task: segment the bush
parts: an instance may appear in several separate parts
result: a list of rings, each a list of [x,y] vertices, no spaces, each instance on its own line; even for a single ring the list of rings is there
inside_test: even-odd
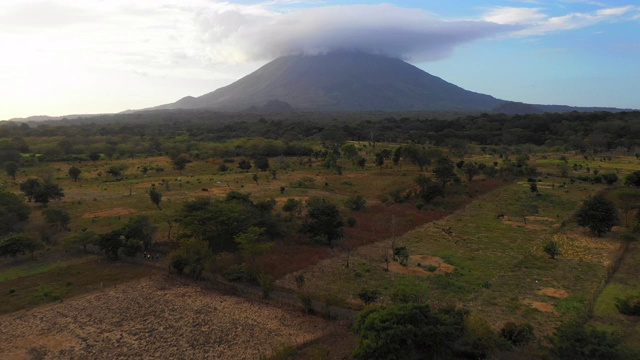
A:
[[[257,279],[256,275],[247,270],[243,264],[239,265],[233,266],[227,269],[223,274],[224,279],[230,282],[239,282],[256,283],[258,279]]]
[[[346,207],[351,210],[358,211],[364,209],[366,204],[366,201],[363,195],[355,195],[346,199],[345,204]]]
[[[379,290],[373,289],[362,289],[357,295],[359,299],[363,301],[365,305],[369,305],[377,300],[380,294]]]
[[[399,258],[399,263],[403,266],[408,266],[409,254],[409,252],[407,248],[403,246],[404,247],[398,247],[394,248],[394,255]]]
[[[554,337],[549,338],[552,354],[561,359],[593,359],[612,360],[621,358],[621,352],[618,348],[622,338],[616,333],[611,333],[594,329],[588,328],[581,324],[566,324],[557,329]]]
[[[517,324],[513,322],[507,322],[503,327],[500,332],[501,332],[502,337],[514,346],[522,346],[528,344],[535,337],[534,332],[533,326],[528,323],[523,323]]]
[[[357,220],[353,217],[348,217],[346,220],[346,222],[349,227],[353,227],[357,224]]]
[[[635,294],[637,295],[632,295],[625,298],[617,298],[615,305],[619,312],[625,315],[636,316],[640,316],[640,294]]]
[[[269,299],[274,288],[274,281],[273,277],[270,276],[265,274],[259,274],[258,277],[258,281],[261,288],[262,296],[263,299]]]

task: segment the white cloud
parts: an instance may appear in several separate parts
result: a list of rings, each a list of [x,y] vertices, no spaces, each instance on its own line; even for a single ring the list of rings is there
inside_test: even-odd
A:
[[[552,16],[545,14],[543,8],[498,7],[491,9],[484,14],[483,19],[487,21],[491,21],[502,24],[519,24],[524,26],[524,29],[511,33],[516,36],[524,36],[539,35],[554,32],[576,29],[594,25],[599,23],[626,20],[630,19],[629,13],[640,8],[633,6],[625,6],[621,7],[616,7],[599,9],[592,12],[576,12],[558,16]]]

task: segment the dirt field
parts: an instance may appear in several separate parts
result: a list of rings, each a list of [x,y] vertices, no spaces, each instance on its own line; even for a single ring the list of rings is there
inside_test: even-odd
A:
[[[193,284],[168,276],[154,276],[90,294],[39,307],[28,311],[21,311],[0,317],[0,359],[114,359],[119,358],[176,359],[257,359],[262,354],[270,354],[273,349],[284,344],[298,346],[330,335],[335,325],[322,319],[280,309],[203,289]]]

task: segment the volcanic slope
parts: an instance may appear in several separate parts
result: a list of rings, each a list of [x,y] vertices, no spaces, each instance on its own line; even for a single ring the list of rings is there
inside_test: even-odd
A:
[[[311,111],[360,111],[379,110],[386,111],[409,110],[452,111],[487,111],[505,103],[491,96],[468,91],[445,81],[401,60],[378,55],[353,52],[339,52],[313,56],[299,55],[278,58],[236,82],[199,97],[186,97],[174,103],[160,106],[152,109],[194,109],[205,108],[236,111],[254,107],[260,107],[271,101],[277,100],[288,104],[296,110]]]

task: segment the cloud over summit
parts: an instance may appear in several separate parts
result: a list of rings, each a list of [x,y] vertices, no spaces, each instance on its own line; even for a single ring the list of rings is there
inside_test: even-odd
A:
[[[341,50],[360,51],[419,61],[437,60],[447,57],[456,46],[477,40],[494,36],[519,29],[518,25],[493,23],[489,21],[473,20],[445,21],[421,9],[402,8],[387,4],[320,7],[281,14],[273,13],[245,13],[242,8],[225,11],[214,11],[198,16],[198,23],[211,56],[242,61],[272,59],[283,55],[300,54],[315,54]]]

